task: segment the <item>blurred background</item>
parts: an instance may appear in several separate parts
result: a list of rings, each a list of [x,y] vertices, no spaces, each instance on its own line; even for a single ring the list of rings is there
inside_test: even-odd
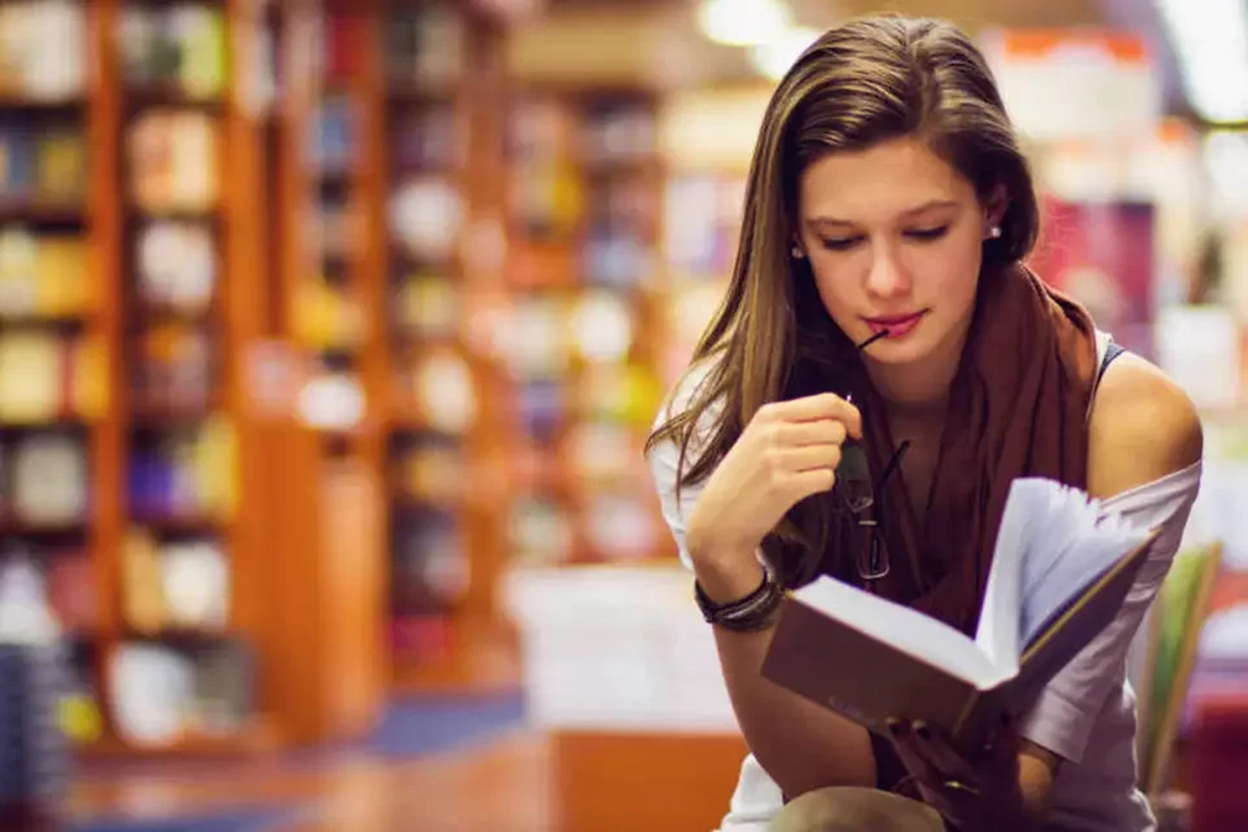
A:
[[[653,417],[717,303],[732,265],[750,153],[773,82],[822,29],[855,14],[886,9],[947,17],[967,27],[987,53],[1036,167],[1046,213],[1037,271],[1089,304],[1101,326],[1184,384],[1206,418],[1206,477],[1181,556],[1131,659],[1142,709],[1141,774],[1172,828],[1248,829],[1244,796],[1232,786],[1248,766],[1248,1],[1240,0],[470,0],[425,3],[371,0],[0,0],[0,757],[0,804],[13,808],[7,828],[98,830],[711,830],[725,811],[743,753],[708,632],[653,497],[641,450]]]

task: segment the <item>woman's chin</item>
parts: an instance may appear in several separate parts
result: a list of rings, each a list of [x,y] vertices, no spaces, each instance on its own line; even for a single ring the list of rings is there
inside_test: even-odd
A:
[[[898,336],[891,335],[880,338],[868,346],[863,352],[868,359],[883,364],[905,364],[921,360],[931,353],[934,345],[929,338],[923,337],[927,334],[918,332],[919,327],[914,331]]]
[[[867,356],[868,360],[877,364],[895,366],[915,363],[921,361],[929,352],[925,350],[917,349],[913,345],[905,344],[889,345],[879,344],[880,349],[870,349]]]

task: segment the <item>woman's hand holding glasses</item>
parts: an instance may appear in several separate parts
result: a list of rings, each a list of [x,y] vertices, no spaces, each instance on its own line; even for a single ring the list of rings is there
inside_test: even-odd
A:
[[[826,393],[770,404],[760,408],[707,482],[690,516],[686,541],[701,582],[711,596],[732,597],[750,589],[757,583],[758,567],[753,555],[765,537],[794,505],[806,497],[833,488],[846,437],[861,438],[861,417],[856,407],[836,394]]]

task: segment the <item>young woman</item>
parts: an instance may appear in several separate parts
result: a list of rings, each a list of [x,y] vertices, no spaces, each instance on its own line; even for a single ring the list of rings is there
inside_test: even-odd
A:
[[[1199,485],[1202,440],[1198,418],[1185,394],[1148,362],[1118,349],[1079,305],[1052,290],[1022,265],[1039,232],[1032,179],[985,61],[965,34],[942,22],[878,16],[849,22],[822,35],[780,82],[764,119],[751,169],[739,252],[725,301],[656,424],[648,452],[655,483],[683,560],[695,572],[698,603],[714,626],[724,677],[750,753],[722,830],[982,830],[1067,829],[1135,832],[1155,823],[1134,779],[1134,697],[1126,681],[1124,654],[1172,559]],[[762,679],[759,670],[786,589],[828,573],[973,632],[1004,501],[1013,478],[1046,476],[1086,490],[1108,506],[1165,530],[1114,622],[984,748],[955,748],[925,726],[897,722],[889,742]],[[875,526],[859,523],[868,503]]]

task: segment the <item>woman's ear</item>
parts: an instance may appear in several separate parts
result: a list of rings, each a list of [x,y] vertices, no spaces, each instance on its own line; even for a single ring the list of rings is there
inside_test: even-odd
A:
[[[1009,197],[1004,185],[996,185],[983,203],[985,215],[985,235],[989,234],[993,228],[999,228],[1009,205]]]
[[[800,234],[795,232],[791,237],[789,253],[793,259],[802,259],[807,255]]]

